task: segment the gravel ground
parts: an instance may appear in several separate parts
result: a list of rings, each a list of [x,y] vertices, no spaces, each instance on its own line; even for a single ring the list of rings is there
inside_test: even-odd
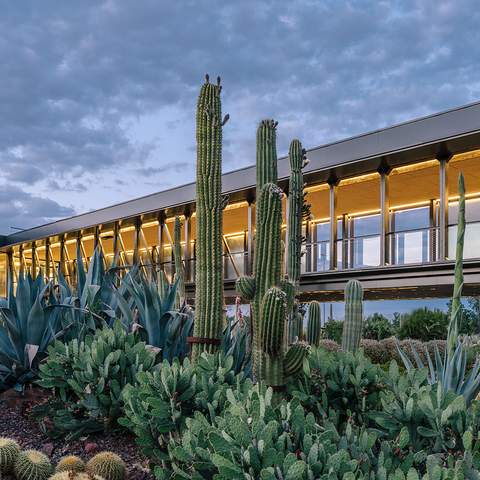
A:
[[[64,455],[78,455],[86,461],[96,453],[106,450],[112,451],[120,455],[127,465],[128,470],[127,479],[132,480],[150,480],[154,478],[147,467],[148,462],[137,447],[133,436],[125,432],[113,432],[105,434],[93,434],[81,439],[67,443],[62,440],[54,440],[45,435],[38,427],[37,423],[28,417],[28,409],[7,406],[0,398],[0,436],[13,438],[25,449],[36,449],[42,451],[48,455],[54,464]],[[25,414],[21,414],[21,410],[25,410]]]

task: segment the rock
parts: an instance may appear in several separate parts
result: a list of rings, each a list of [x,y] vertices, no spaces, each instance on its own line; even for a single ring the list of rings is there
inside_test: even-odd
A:
[[[86,444],[85,442],[84,449],[85,453],[88,454],[95,452],[98,450],[98,444],[94,442],[87,442]]]
[[[45,443],[42,448],[42,452],[46,454],[49,458],[51,456],[53,452],[55,447],[53,443]]]

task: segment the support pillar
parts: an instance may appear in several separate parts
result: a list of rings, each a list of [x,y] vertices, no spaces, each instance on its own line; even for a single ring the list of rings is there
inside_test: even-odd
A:
[[[114,225],[113,249],[114,256],[113,265],[115,266],[119,266],[119,256],[120,258],[119,251],[119,231],[120,227],[118,221],[116,221]]]
[[[47,237],[45,241],[45,277],[48,281],[50,278],[51,269],[50,268],[50,238]]]
[[[348,222],[349,220],[347,214],[343,214],[342,217],[342,270],[346,270],[349,266],[348,253],[349,248],[348,231]]]
[[[330,264],[330,270],[337,270],[337,239],[338,235],[337,210],[337,198],[339,179],[332,176],[328,181],[330,191],[329,192],[329,202],[330,224],[330,240],[329,244]]]
[[[135,221],[135,227],[134,242],[133,263],[135,265],[140,262],[139,261],[139,246],[140,236],[141,224],[141,220],[138,216]]]
[[[19,272],[21,276],[24,276],[25,270],[24,250],[24,247],[22,243],[19,247],[19,257],[20,265]]]
[[[37,262],[36,247],[36,243],[34,242],[32,242],[31,252],[32,254],[32,270],[31,275],[33,280],[35,280],[37,275]]]
[[[11,248],[7,253],[8,269],[7,273],[6,292],[8,297],[10,291],[13,291],[13,287],[15,275],[14,264],[13,254],[13,250]]]
[[[429,262],[433,262],[437,260],[437,233],[435,227],[435,220],[436,216],[435,209],[435,200],[431,199],[429,203],[429,230],[430,228],[429,235]]]
[[[379,167],[378,172],[380,175],[380,208],[381,212],[380,219],[380,266],[385,266],[391,264],[389,242],[390,244],[390,229],[389,212],[390,208],[389,197],[389,174],[391,170],[386,162]]]
[[[449,161],[453,155],[448,152],[441,152],[436,156],[439,163],[439,220],[438,225],[439,229],[438,242],[439,240],[438,251],[438,260],[443,261],[447,260],[448,254],[448,198],[449,194],[448,189],[448,169]]]

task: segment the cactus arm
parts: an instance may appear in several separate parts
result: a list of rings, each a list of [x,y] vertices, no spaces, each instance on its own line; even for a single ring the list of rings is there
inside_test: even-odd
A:
[[[192,347],[192,360],[196,361],[200,356],[202,352],[213,352],[217,350],[223,324],[223,280],[222,207],[221,176],[222,148],[221,89],[219,78],[216,86],[210,83],[207,75],[206,81],[201,88],[198,100],[196,118],[197,162],[196,171],[197,175],[196,188],[196,286],[194,336],[197,339],[211,339],[210,343],[194,343]]]
[[[310,345],[314,346],[318,346],[320,341],[321,331],[321,315],[320,304],[316,301],[312,301],[310,304],[309,309],[307,329],[307,340]]]
[[[356,280],[350,280],[347,284],[345,290],[345,316],[342,335],[342,350],[350,352],[355,352],[359,347],[362,333],[363,317],[363,289],[360,283]]]
[[[255,278],[248,276],[244,276],[238,278],[236,282],[236,290],[238,294],[244,299],[250,301],[254,299],[255,295]]]

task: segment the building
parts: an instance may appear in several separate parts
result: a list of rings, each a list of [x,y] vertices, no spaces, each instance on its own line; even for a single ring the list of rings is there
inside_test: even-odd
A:
[[[312,206],[313,219],[304,225],[306,239],[301,291],[302,299],[336,300],[341,298],[345,283],[352,277],[362,281],[367,299],[399,299],[449,296],[452,290],[457,216],[457,178],[460,171],[465,175],[467,194],[467,220],[465,250],[465,295],[480,294],[480,102],[311,149],[307,153],[310,163],[305,170],[309,202]],[[120,265],[127,266],[138,260],[151,270],[163,268],[170,276],[173,272],[172,245],[174,215],[183,215],[183,245],[189,292],[192,297],[195,261],[195,184],[189,184],[3,237],[0,247],[0,295],[6,295],[8,279],[15,283],[21,270],[55,279],[59,267],[66,277],[74,281],[77,245],[86,257],[90,257],[96,245],[102,248],[108,265],[117,256]],[[227,299],[233,299],[235,277],[251,271],[254,245],[252,235],[255,219],[255,166],[223,174],[223,190],[231,197],[224,214],[225,291]],[[279,185],[288,192],[289,165],[287,157],[279,159]]]

